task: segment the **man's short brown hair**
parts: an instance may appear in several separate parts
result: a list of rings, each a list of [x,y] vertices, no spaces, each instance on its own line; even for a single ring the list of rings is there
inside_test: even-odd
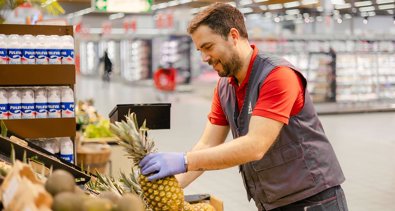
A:
[[[242,13],[236,8],[228,4],[224,3],[213,3],[203,10],[198,13],[190,22],[187,30],[189,34],[193,33],[202,25],[206,25],[216,33],[223,36],[226,40],[231,28],[234,28],[238,30],[241,37],[248,39],[248,36],[244,21],[244,17]]]

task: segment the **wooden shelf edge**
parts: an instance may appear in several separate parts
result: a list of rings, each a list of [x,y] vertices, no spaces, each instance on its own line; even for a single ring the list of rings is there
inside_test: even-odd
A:
[[[65,25],[35,25],[13,24],[0,24],[0,32],[7,35],[12,34],[17,34],[22,35],[26,34],[39,35],[69,35],[73,36],[73,26],[69,25],[63,26]]]
[[[4,86],[10,85],[14,85],[18,86],[23,85],[32,85],[30,86],[39,85],[74,85],[76,81],[76,75],[75,66],[73,65],[16,65],[4,64],[0,66],[0,84]]]
[[[21,138],[44,138],[65,137],[75,137],[76,133],[76,125],[75,118],[56,118],[51,119],[50,118],[46,119],[21,119],[3,120],[10,132]]]

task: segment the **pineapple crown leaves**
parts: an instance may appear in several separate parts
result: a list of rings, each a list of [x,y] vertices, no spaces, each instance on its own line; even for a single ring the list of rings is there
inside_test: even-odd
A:
[[[142,198],[143,197],[143,193],[140,185],[137,180],[137,174],[138,170],[136,166],[135,168],[132,168],[132,172],[130,173],[129,177],[123,172],[121,170],[120,175],[120,182],[129,189],[129,192],[134,193]]]
[[[156,151],[155,146],[153,140],[148,138],[146,134],[147,134],[148,129],[146,126],[146,122],[145,120],[141,127],[138,126],[137,117],[135,113],[130,113],[125,116],[126,121],[116,122],[110,125],[110,130],[121,140],[117,143],[124,147],[124,148],[128,154],[128,157],[132,159],[135,166],[139,163],[144,156],[155,151]]]
[[[119,196],[123,195],[126,192],[122,186],[116,181],[112,178],[106,177],[108,176],[103,175],[96,171],[96,176],[98,177],[94,180],[91,180],[85,185],[89,188],[95,191],[101,192],[104,191],[109,191],[114,193],[118,195]]]
[[[1,120],[1,136],[6,137],[7,137],[8,131],[7,127],[4,122],[5,121]]]

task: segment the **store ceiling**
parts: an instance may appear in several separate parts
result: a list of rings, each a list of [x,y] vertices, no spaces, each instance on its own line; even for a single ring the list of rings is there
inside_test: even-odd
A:
[[[318,15],[323,12],[323,8],[321,4],[325,2],[324,0],[270,0],[240,0],[238,6],[244,13],[261,13],[270,12],[285,15],[289,13],[295,15],[297,11],[294,9],[298,9],[300,14],[306,13]],[[352,16],[363,16],[388,15],[393,15],[395,8],[395,0],[364,0],[360,1],[350,0],[330,0],[328,1],[337,4],[333,4],[334,9],[333,15],[341,15],[348,14]],[[154,0],[154,9],[157,10],[181,7],[200,8],[215,2],[234,2],[236,1],[220,0],[174,0],[170,1],[164,0]]]
[[[310,16],[319,16],[324,12],[322,4],[326,1],[332,2],[333,9],[329,14],[337,18],[349,18],[355,16],[360,16],[365,17],[379,15],[389,15],[394,16],[395,8],[395,0],[363,0],[359,1],[355,0],[239,0],[237,7],[245,14],[261,14],[270,13],[270,17],[274,17],[279,16],[284,17],[286,16],[305,17],[307,13]],[[195,13],[203,7],[215,2],[221,2],[230,3],[236,6],[235,1],[223,0],[154,0],[153,9],[155,12],[168,9],[191,8]],[[91,4],[91,0],[58,0],[65,9],[67,14],[81,10],[85,8],[89,8]]]

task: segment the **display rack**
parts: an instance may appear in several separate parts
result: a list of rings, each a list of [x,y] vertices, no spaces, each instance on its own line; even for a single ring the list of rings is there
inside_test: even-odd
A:
[[[48,168],[52,168],[53,170],[58,169],[64,169],[71,173],[76,179],[77,184],[84,184],[90,180],[90,175],[82,170],[78,167],[72,164],[62,160],[59,158],[50,154],[43,149],[29,142],[26,142],[29,144],[25,145],[17,144],[10,140],[11,139],[5,138],[0,136],[0,155],[2,159],[6,159],[7,162],[11,162],[10,158],[11,156],[11,151],[14,150],[15,152],[15,158],[19,160],[23,160],[25,156],[27,159],[37,161],[43,164]]]
[[[74,91],[75,77],[75,64],[53,65],[40,65],[36,64],[32,65],[15,64],[11,65],[3,64],[0,67],[0,86],[56,86],[70,86]],[[76,127],[75,118],[49,118],[47,119],[22,119],[4,120],[7,127],[13,134],[17,134],[21,138],[41,138],[70,137],[74,139],[76,133]],[[13,34],[17,34],[22,35],[26,34],[37,35],[69,35],[73,36],[73,26],[67,26],[27,25],[2,24],[0,26],[0,33],[8,35]]]

